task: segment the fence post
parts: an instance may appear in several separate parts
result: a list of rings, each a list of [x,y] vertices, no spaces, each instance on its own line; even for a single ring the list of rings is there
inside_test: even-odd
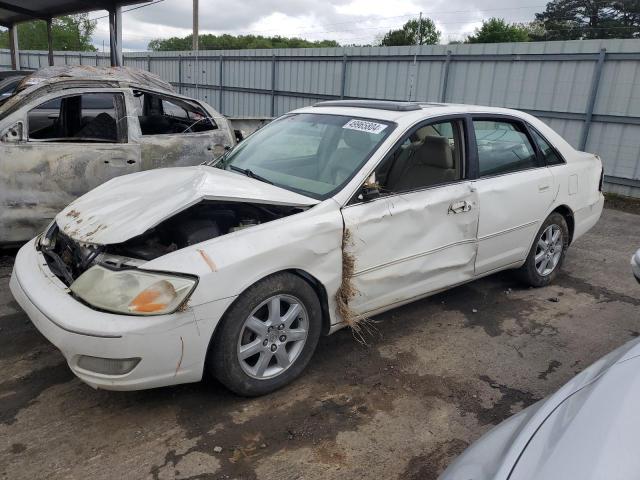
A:
[[[347,53],[343,54],[342,64],[341,77],[341,83],[340,98],[344,100],[346,90],[347,70],[347,64],[348,60],[347,57]]]
[[[592,79],[591,90],[587,105],[587,109],[585,119],[582,130],[579,146],[579,150],[583,151],[586,147],[594,109],[596,103],[600,80],[606,55],[606,49],[602,48],[599,53],[599,54]]]
[[[181,95],[183,92],[183,75],[182,71],[183,69],[183,59],[181,54],[179,54],[178,57],[178,90]]]
[[[99,65],[99,55],[100,54],[96,53],[95,66],[98,67]]]
[[[276,80],[276,64],[277,60],[275,54],[272,55],[271,72],[271,95],[270,114],[271,118],[275,116],[275,102]]]
[[[82,54],[83,53],[79,52],[79,65],[82,65]]]
[[[64,57],[64,62],[65,66],[68,65],[68,56],[65,52]]]
[[[444,68],[443,83],[441,91],[441,97],[440,101],[445,104],[446,98],[450,66],[452,55],[451,50],[447,50]]]
[[[150,72],[151,72],[151,57],[149,54],[147,57],[147,71]]]
[[[223,55],[220,55],[219,58],[219,103],[218,101],[219,107],[219,111],[222,115],[223,113],[223,65],[224,59]]]

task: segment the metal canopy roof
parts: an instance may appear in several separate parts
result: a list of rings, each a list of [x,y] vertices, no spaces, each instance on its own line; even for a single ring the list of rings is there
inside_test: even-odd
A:
[[[0,26],[10,27],[15,24],[26,21],[37,19],[45,20],[59,16],[98,10],[107,10],[112,11],[118,7],[135,4],[147,3],[151,0],[0,0]]]

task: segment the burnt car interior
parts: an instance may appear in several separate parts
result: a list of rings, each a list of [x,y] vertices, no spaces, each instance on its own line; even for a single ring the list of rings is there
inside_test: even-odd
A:
[[[124,112],[124,99],[122,94],[114,93],[88,93],[80,95],[65,96],[48,101],[32,109],[28,114],[29,141],[79,142],[108,142],[112,143],[126,141],[126,120],[117,123],[116,118],[124,118],[118,112]]]
[[[214,130],[217,126],[207,113],[196,103],[177,98],[165,97],[141,90],[134,90],[134,97],[139,101],[138,105],[143,115],[138,116],[142,135],[178,134],[183,133],[196,133]]]
[[[103,246],[85,245],[76,242],[60,232],[55,224],[45,233],[46,247],[41,242],[40,247],[52,272],[68,286],[80,275],[95,262],[115,268],[131,268],[132,260],[147,261],[195,244],[240,230],[302,212],[304,208],[282,205],[269,205],[253,203],[209,201],[203,201],[170,218],[144,233],[122,243]]]

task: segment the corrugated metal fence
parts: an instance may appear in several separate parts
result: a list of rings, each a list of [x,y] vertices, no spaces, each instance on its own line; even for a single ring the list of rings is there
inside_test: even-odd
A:
[[[197,57],[190,52],[137,52],[124,54],[124,65],[151,71],[172,83],[180,93],[204,100],[226,115],[233,117],[256,117],[275,116],[322,99],[353,98],[407,100],[479,104],[520,109],[539,116],[577,148],[600,154],[604,161],[608,191],[640,197],[640,40],[595,40],[585,41],[406,47],[351,47],[347,48],[201,51]],[[98,53],[56,52],[55,64],[108,65],[108,56]],[[47,64],[47,52],[24,52],[19,55],[22,68],[38,68]],[[8,68],[9,53],[0,49],[0,67]]]

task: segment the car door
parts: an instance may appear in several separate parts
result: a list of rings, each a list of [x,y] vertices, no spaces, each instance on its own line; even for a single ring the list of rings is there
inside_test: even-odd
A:
[[[123,95],[118,92],[81,92],[50,97],[27,111],[22,121],[24,126],[23,138],[19,141],[0,144],[0,188],[2,205],[0,209],[0,243],[10,243],[25,241],[39,233],[56,214],[77,197],[114,177],[138,171],[140,155],[139,146],[128,143],[127,124]],[[54,105],[59,105],[59,111],[51,110]]]
[[[476,252],[476,233],[478,218],[478,199],[470,181],[466,180],[468,133],[462,116],[428,121],[412,128],[376,169],[362,193],[342,209],[348,241],[345,247],[355,260],[355,269],[352,279],[353,286],[358,292],[350,304],[355,313],[362,314],[401,304],[424,295],[465,281],[473,277]],[[372,196],[371,191],[380,191]]]
[[[158,168],[197,165],[215,158],[224,153],[225,149],[233,146],[234,142],[225,130],[219,128],[215,121],[201,104],[195,101],[148,91],[133,90],[133,105],[137,114],[139,131],[137,129],[136,140],[141,146],[142,170]]]
[[[480,211],[478,230],[478,252],[475,269],[477,276],[521,262],[526,258],[535,234],[544,220],[556,194],[552,175],[538,151],[526,125],[518,119],[504,116],[478,116],[473,118],[474,133],[477,147],[478,177],[473,183],[479,197]]]

